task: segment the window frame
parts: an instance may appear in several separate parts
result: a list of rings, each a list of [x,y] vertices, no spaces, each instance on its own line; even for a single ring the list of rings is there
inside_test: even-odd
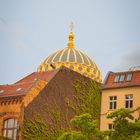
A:
[[[120,76],[118,73],[117,75],[115,75],[114,81],[115,83],[119,82]]]
[[[17,140],[18,132],[18,122],[17,118],[8,118],[4,120],[3,123],[3,136],[14,140]],[[13,120],[14,121],[12,127],[8,126],[9,124],[10,126],[10,120]],[[8,134],[11,130],[11,137],[8,136]]]
[[[133,94],[128,94],[126,95],[125,96],[125,108],[130,109],[134,108],[133,107]],[[126,98],[129,97],[128,99]]]
[[[123,74],[116,74],[114,80],[115,83],[124,82],[125,80],[125,75],[126,77],[125,73],[121,73]]]
[[[125,79],[125,74],[120,74],[119,81],[119,82],[123,82]]]
[[[126,79],[127,83],[128,82],[132,80],[132,73],[128,73]],[[130,76],[130,77],[129,78],[129,76]]]
[[[112,123],[108,123],[108,130],[113,130],[114,128],[113,124]]]
[[[109,96],[109,110],[113,110],[117,109],[117,96]],[[112,98],[112,99],[111,100],[111,98]],[[116,99],[115,100],[115,98],[116,98]]]

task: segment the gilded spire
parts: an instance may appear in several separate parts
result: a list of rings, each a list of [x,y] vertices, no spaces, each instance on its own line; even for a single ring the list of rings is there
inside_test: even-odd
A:
[[[68,38],[69,36],[68,47],[69,48],[73,48],[74,46],[74,42],[73,41],[74,37],[73,30],[74,26],[73,21],[70,26],[70,32]]]

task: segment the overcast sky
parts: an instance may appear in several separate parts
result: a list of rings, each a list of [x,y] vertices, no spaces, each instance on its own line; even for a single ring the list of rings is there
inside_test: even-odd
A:
[[[97,65],[101,72],[104,78],[108,71],[125,71],[129,69],[129,67],[138,66],[140,65],[140,0],[0,0],[0,84],[8,84],[13,83],[27,75],[35,71],[40,64],[47,56],[55,51],[66,47],[68,38],[67,37],[70,30],[69,26],[72,20],[74,23],[75,47],[82,51],[93,59]]]

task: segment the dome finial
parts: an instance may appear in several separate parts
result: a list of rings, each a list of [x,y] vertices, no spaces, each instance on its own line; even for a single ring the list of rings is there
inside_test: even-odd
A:
[[[73,22],[71,22],[70,27],[70,32],[68,38],[69,36],[68,48],[73,48],[74,44],[73,39],[74,39],[74,35],[73,32],[74,26]]]
[[[74,27],[74,23],[72,22],[71,21],[70,27],[70,31],[73,32]]]

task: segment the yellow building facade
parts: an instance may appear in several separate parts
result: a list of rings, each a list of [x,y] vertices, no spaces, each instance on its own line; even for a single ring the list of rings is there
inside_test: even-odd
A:
[[[109,113],[116,110],[121,108],[136,109],[139,107],[140,107],[140,71],[136,71],[130,71],[114,73],[113,72],[109,72],[103,85],[102,86],[101,106],[100,125],[100,130],[108,130],[113,128],[112,121],[113,120],[109,119],[106,118]],[[140,117],[140,111],[138,110],[134,112],[133,116],[136,118]]]

